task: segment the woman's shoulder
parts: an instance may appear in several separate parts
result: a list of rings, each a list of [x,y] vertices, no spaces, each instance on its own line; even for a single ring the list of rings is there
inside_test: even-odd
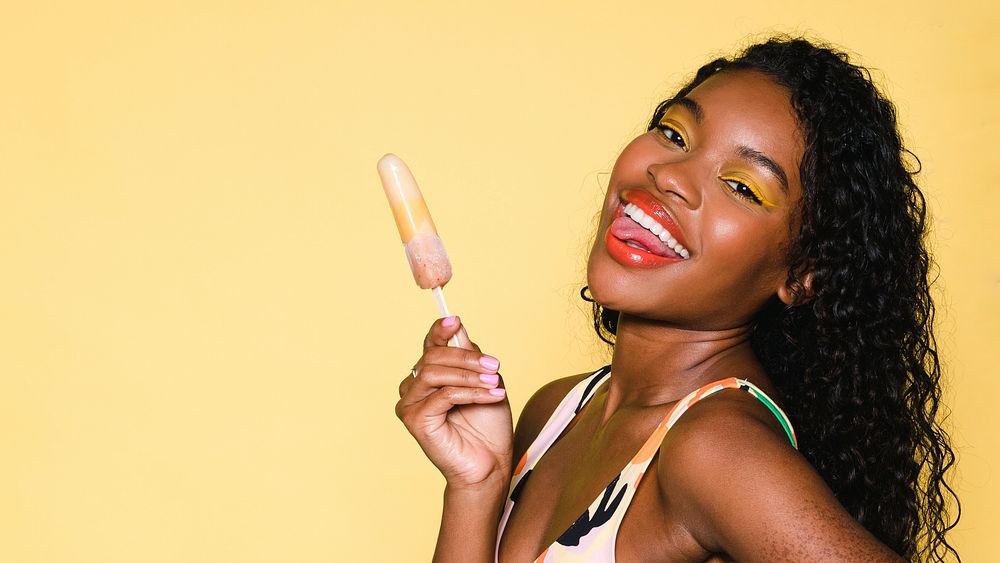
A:
[[[729,514],[725,521],[752,513],[747,507],[738,508],[733,501],[741,495],[737,491],[764,490],[787,478],[779,468],[789,464],[789,457],[797,456],[776,419],[760,401],[748,393],[735,389],[726,389],[707,396],[691,405],[676,421],[664,437],[656,461],[656,475],[661,497],[671,506],[680,520],[701,545],[712,551],[721,549],[716,527],[720,513]]]
[[[770,559],[816,560],[823,552],[835,560],[851,560],[850,553],[864,553],[876,560],[887,560],[885,551],[840,505],[817,472],[792,445],[777,419],[759,400],[747,393],[727,391],[718,393],[691,406],[667,433],[662,442],[656,470],[660,493],[691,535],[708,551],[725,551],[740,560],[754,554]]]
[[[515,462],[522,456],[541,431],[545,424],[561,402],[575,386],[585,379],[591,376],[595,372],[587,372],[554,380],[544,385],[535,392],[525,405],[518,419],[514,435],[514,458]]]
[[[699,400],[688,408],[665,435],[662,448],[667,451],[677,448],[683,449],[682,454],[694,448],[719,450],[718,456],[741,456],[744,449],[765,442],[776,447],[786,448],[792,454],[794,450],[779,420],[762,401],[750,393],[736,388],[727,388]],[[680,461],[677,457],[671,461]],[[670,456],[664,456],[665,461]]]
[[[738,389],[725,389],[700,400],[689,407],[665,435],[661,447],[657,470],[664,478],[661,483],[684,484],[700,490],[706,485],[705,481],[721,476],[735,466],[741,467],[743,471],[758,470],[761,478],[777,475],[771,471],[778,465],[787,464],[790,457],[800,457],[791,444],[780,422],[764,403],[749,393]],[[673,491],[683,492],[684,488],[671,487]]]
[[[778,415],[772,407],[780,410],[777,404],[759,388],[743,380],[718,381],[720,389],[709,394],[703,394],[685,410],[665,437],[664,446],[669,442],[688,447],[704,442],[715,443],[725,439],[730,445],[747,443],[751,437],[755,441],[763,440],[794,449]]]

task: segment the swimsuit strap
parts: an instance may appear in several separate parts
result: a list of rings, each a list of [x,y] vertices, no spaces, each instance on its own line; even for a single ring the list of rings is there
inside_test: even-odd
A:
[[[594,395],[594,391],[610,372],[611,366],[609,365],[598,370],[578,383],[559,404],[520,460],[514,471],[512,482],[512,492],[525,473],[533,468],[537,462],[558,438],[576,415]]]
[[[701,400],[724,389],[740,389],[746,391],[763,403],[778,420],[785,432],[792,446],[798,450],[797,439],[789,419],[782,409],[767,395],[759,387],[746,380],[732,377],[704,385],[676,403],[660,425],[650,438],[652,441],[658,434],[661,442],[663,436],[690,407]],[[656,444],[658,448],[659,440]]]
[[[592,397],[599,384],[610,372],[612,366],[606,365],[575,385],[559,404],[534,440],[522,456],[514,470],[505,509],[499,524],[495,559],[498,561],[500,541],[512,508],[518,497],[527,477],[537,462],[562,433],[575,416]]]

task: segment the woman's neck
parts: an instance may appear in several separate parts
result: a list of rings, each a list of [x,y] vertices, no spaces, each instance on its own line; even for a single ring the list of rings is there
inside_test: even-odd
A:
[[[618,322],[605,417],[621,408],[640,408],[675,402],[694,389],[719,378],[731,376],[764,378],[764,372],[750,347],[750,326],[708,331],[682,329],[622,314]]]

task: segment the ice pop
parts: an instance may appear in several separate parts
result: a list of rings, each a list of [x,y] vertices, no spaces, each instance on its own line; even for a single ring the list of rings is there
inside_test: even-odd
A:
[[[378,161],[378,171],[396,223],[414,279],[420,288],[427,289],[444,286],[452,277],[452,269],[442,241],[437,232],[421,193],[412,174],[406,164],[395,154],[387,154]]]
[[[441,288],[452,278],[452,268],[442,241],[437,232],[421,193],[412,174],[406,164],[395,154],[387,154],[379,160],[377,168],[404,247],[407,260],[417,285],[423,289],[432,289],[441,316],[450,316]],[[455,337],[449,343],[453,346],[459,346],[459,341]]]

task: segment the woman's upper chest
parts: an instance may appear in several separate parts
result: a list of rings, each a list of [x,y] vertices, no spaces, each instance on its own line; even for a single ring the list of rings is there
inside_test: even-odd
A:
[[[660,491],[654,460],[646,472],[639,474],[635,467],[628,468],[636,455],[645,446],[668,408],[661,408],[614,415],[605,422],[601,417],[601,397],[595,397],[593,403],[576,417],[559,438],[523,477],[516,493],[516,501],[505,526],[499,552],[501,561],[530,561],[556,542],[573,546],[581,535],[599,536],[593,529],[602,526],[615,529],[602,530],[609,552],[617,553],[617,561],[706,561],[706,554],[671,512]],[[636,488],[626,495],[627,486]]]

